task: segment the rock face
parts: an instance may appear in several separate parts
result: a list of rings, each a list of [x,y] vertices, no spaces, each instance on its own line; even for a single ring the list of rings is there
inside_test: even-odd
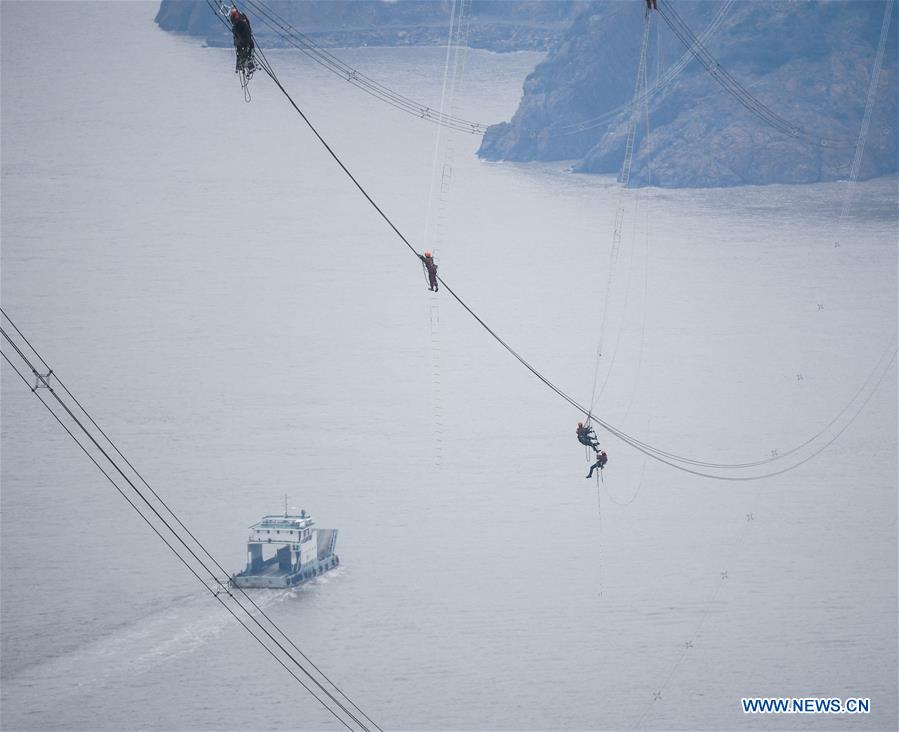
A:
[[[262,4],[323,46],[432,45],[445,44],[454,3],[448,0],[263,0]],[[468,43],[472,47],[497,51],[544,50],[569,27],[572,18],[590,4],[585,0],[561,0],[550,2],[535,0],[470,0],[464,4],[464,13],[469,20]],[[210,45],[228,45],[230,41],[227,30],[211,11],[205,0],[162,0],[155,20],[162,30],[190,33],[205,38]],[[249,3],[238,4],[250,18],[256,35],[268,48],[286,44],[265,23],[257,8]],[[457,13],[463,4],[458,2],[454,4]]]
[[[885,10],[885,2],[755,0],[751,2],[659,2],[662,11],[651,13],[647,66],[648,86],[687,51],[661,15],[673,8],[697,36],[721,13],[719,25],[703,44],[723,68],[767,108],[797,127],[795,136],[779,131],[757,117],[726,92],[697,60],[691,60],[662,91],[648,99],[649,134],[642,116],[635,142],[630,184],[691,187],[814,182],[847,178],[859,135]],[[526,78],[521,104],[510,122],[489,127],[478,154],[487,160],[575,160],[574,171],[590,173],[616,173],[621,168],[630,121],[629,111],[614,112],[633,97],[642,35],[644,3],[595,2],[581,12],[544,61]],[[877,87],[875,103],[859,175],[863,179],[897,171],[897,26],[899,19],[894,16]]]

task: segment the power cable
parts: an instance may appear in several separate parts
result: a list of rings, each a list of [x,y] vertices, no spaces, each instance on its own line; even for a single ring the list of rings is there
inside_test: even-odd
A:
[[[181,528],[218,569],[225,576],[229,575],[227,571],[197,538],[129,460],[68,388],[56,372],[51,370],[46,361],[0,305],[0,312],[7,320],[21,339],[23,340],[45,369],[51,372],[60,386],[112,448]],[[347,702],[376,729],[380,730],[377,724],[360,709],[352,701],[292,640],[251,597],[241,586],[233,587],[262,615],[287,643],[323,678],[334,688],[343,699]]]
[[[301,678],[296,675],[234,612],[224,601],[217,592],[213,591],[209,586],[179,553],[175,547],[166,539],[141,510],[124,492],[109,474],[90,453],[84,445],[46,401],[41,397],[11,360],[1,349],[0,354],[27,387],[33,391],[39,400],[91,461],[127,502],[157,535],[183,564],[187,569],[219,602],[263,647],[292,676],[329,711],[334,714]],[[337,718],[348,729],[352,729],[338,717]]]
[[[638,97],[634,97],[628,101],[595,117],[566,125],[560,128],[563,134],[567,135],[580,133],[603,125],[621,114],[632,110],[637,106],[649,101],[653,97],[666,91],[681,72],[693,58],[693,50],[687,50],[678,61],[673,64],[662,74],[658,74],[653,85],[645,88]],[[699,40],[706,41],[717,31],[731,7],[737,0],[725,0],[712,22],[705,28],[699,36]],[[658,23],[657,25],[656,42],[658,47]]]
[[[46,376],[39,372],[29,358],[1,326],[0,333],[32,372],[39,384],[33,390],[37,395],[38,386],[46,387],[65,412],[109,463],[197,563],[209,574],[212,581],[219,585],[220,591],[226,592],[270,640],[328,697],[351,719],[363,730],[369,729],[357,717],[301,664],[242,603],[240,599],[231,593],[229,587],[218,578],[215,573],[165,518],[126,474],[109,453],[50,385],[48,377],[52,374],[66,393],[122,459],[147,487],[152,494],[200,549],[224,575],[228,573],[144,479],[58,377],[23,334],[6,312],[0,309],[3,315],[48,371]],[[299,649],[241,587],[237,589],[271,625],[340,695],[376,728],[380,729],[324,674]],[[318,700],[336,716],[338,716],[316,695]],[[194,573],[206,587],[206,582]],[[186,564],[186,560],[179,554],[179,558]],[[149,522],[148,518],[139,511],[144,519]],[[129,504],[134,505],[129,499]]]
[[[670,2],[660,2],[658,12],[672,31],[722,88],[750,112],[759,119],[775,129],[789,136],[817,146],[826,147],[852,147],[848,142],[817,137],[783,117],[753,95],[722,66],[718,61],[703,45],[682,19]]]
[[[263,22],[279,37],[324,68],[371,95],[399,110],[442,126],[473,134],[482,135],[486,129],[487,125],[462,118],[431,107],[403,95],[372,79],[317,44],[308,36],[298,30],[276,12],[259,0],[246,0],[247,6],[252,8]]]
[[[537,378],[561,398],[587,417],[591,417],[599,424],[630,446],[673,468],[698,476],[722,480],[756,480],[782,474],[802,465],[806,460],[781,470],[756,476],[725,476],[689,468],[678,463],[716,469],[731,469],[761,466],[783,459],[788,453],[776,455],[756,462],[737,464],[722,464],[695,460],[664,451],[642,442],[592,415],[589,409],[584,407],[548,379],[519,354],[477,315],[446,282],[439,274],[438,279],[448,293],[504,348]],[[356,178],[294,100],[279,79],[257,44],[257,48],[262,58],[261,68],[266,72],[310,130],[364,197],[412,253],[420,260],[420,254]],[[789,454],[799,449],[795,447]]]

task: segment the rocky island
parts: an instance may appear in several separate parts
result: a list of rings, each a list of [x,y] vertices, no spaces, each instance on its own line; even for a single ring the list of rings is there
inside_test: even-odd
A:
[[[680,72],[649,97],[637,128],[630,184],[693,187],[780,183],[806,183],[848,178],[862,123],[884,15],[885,2],[786,2],[782,0],[756,0],[752,3],[679,1],[676,12],[697,35],[714,23],[702,44],[734,79],[763,105],[794,126],[796,134],[786,133],[760,118],[723,89],[703,65],[690,56]],[[478,154],[486,160],[542,161],[573,160],[573,171],[589,173],[617,173],[621,167],[631,116],[627,106],[634,93],[645,12],[649,12],[649,40],[646,57],[647,88],[672,76],[666,72],[689,52],[658,11],[645,11],[645,3],[597,3],[581,12],[544,61],[526,78],[521,104],[510,122],[489,127]],[[897,48],[894,18],[885,49],[859,179],[865,179],[897,171]],[[663,13],[675,4],[658,0]]]

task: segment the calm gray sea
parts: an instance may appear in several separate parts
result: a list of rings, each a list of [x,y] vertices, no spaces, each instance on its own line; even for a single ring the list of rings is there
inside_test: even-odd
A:
[[[134,464],[228,569],[243,568],[247,526],[289,501],[339,531],[340,569],[294,592],[257,592],[258,600],[304,651],[385,729],[889,730],[897,727],[897,402],[895,369],[851,426],[816,458],[789,473],[753,483],[720,482],[674,471],[599,431],[610,458],[602,484],[584,480],[587,462],[573,435],[578,414],[526,371],[444,293],[429,294],[419,264],[359,195],[265,76],[258,75],[244,104],[230,52],[156,29],[156,3],[2,3],[2,305]],[[562,388],[588,404],[601,342],[597,413],[646,442],[705,461],[738,464],[785,452],[817,433],[843,410],[896,338],[897,178],[848,185],[630,192],[618,259],[610,256],[619,191],[611,177],[572,176],[560,165],[483,164],[474,157],[477,137],[446,133],[378,102],[290,51],[268,54],[286,86],[374,197],[419,249],[436,248],[442,275],[493,328]],[[241,730],[338,729],[338,725],[219,608],[113,490],[4,363],[2,377],[2,727],[11,730]],[[509,118],[538,55],[470,52],[455,85],[455,114],[487,123]],[[440,105],[445,49],[378,48],[339,52],[369,75],[435,107]],[[747,696],[869,697],[868,716],[749,716],[739,704]],[[848,194],[854,202],[840,231],[840,207]]]

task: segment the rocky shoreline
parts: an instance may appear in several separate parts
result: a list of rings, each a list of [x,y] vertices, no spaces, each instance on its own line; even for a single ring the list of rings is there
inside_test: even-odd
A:
[[[776,0],[758,0],[752,3],[729,3],[722,23],[707,44],[723,67],[769,109],[794,122],[802,134],[793,136],[768,125],[727,94],[700,64],[692,60],[666,90],[648,100],[648,115],[638,124],[630,184],[675,187],[710,187],[754,184],[823,182],[847,178],[859,137],[884,13],[884,3],[811,2],[787,3]],[[630,112],[613,112],[632,97],[639,56],[643,16],[640,5],[597,3],[576,19],[556,47],[525,81],[522,101],[511,121],[489,127],[478,153],[483,159],[526,161],[574,160],[574,172],[616,174],[622,165],[630,119]],[[897,172],[897,83],[896,34],[892,32],[884,55],[869,131],[858,177],[864,179]],[[675,60],[686,51],[655,12],[650,18],[649,85],[660,72],[651,66],[656,57]],[[680,14],[698,32],[710,22],[716,8],[710,4],[684,1],[677,4]],[[598,125],[590,121],[603,115],[611,117]]]
[[[754,0],[750,3],[735,0],[659,0],[660,10],[649,13],[647,85],[667,81],[648,101],[636,133],[630,184],[675,187],[710,187],[754,184],[822,182],[847,178],[861,130],[886,1],[854,2],[847,0]],[[575,172],[608,174],[620,171],[630,124],[630,111],[620,111],[633,97],[646,7],[644,2],[613,0],[473,0],[465,5],[444,0],[305,0],[301,2],[269,0],[264,5],[324,47],[445,45],[451,14],[464,7],[467,45],[493,51],[544,50],[548,55],[525,80],[520,105],[510,121],[489,126],[477,155],[486,160],[539,161],[571,160]],[[858,178],[865,179],[897,172],[897,17],[893,17]],[[770,125],[724,91],[702,65],[692,58],[665,18],[675,11],[695,34],[703,36],[703,47],[765,108],[790,121],[803,134],[791,135]],[[231,46],[230,34],[202,0],[162,0],[156,21],[163,30],[193,34],[213,46]],[[267,47],[289,46],[257,17],[253,24],[258,39]]]

